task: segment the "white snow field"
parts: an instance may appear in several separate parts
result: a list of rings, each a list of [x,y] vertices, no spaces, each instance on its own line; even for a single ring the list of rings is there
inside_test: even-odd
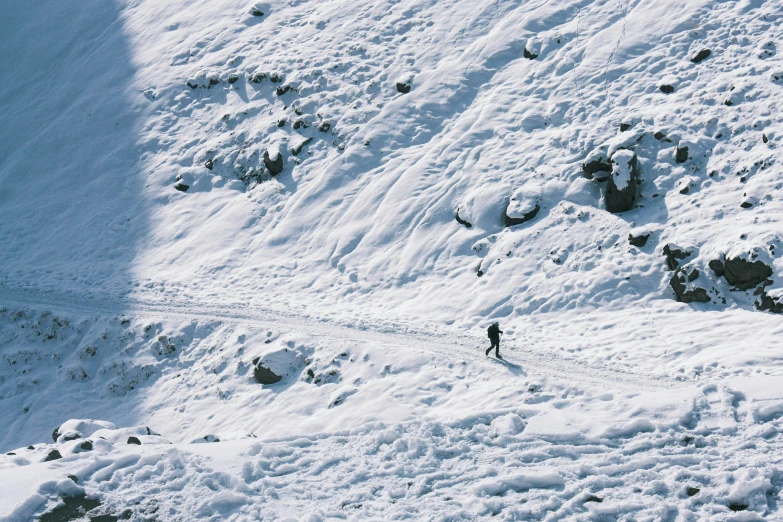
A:
[[[783,3],[778,1],[572,0],[273,0],[257,3],[233,0],[2,0],[0,15],[0,521],[484,520],[782,520],[783,458],[783,210],[780,148],[783,132]],[[485,357],[487,325],[501,322],[503,361]]]

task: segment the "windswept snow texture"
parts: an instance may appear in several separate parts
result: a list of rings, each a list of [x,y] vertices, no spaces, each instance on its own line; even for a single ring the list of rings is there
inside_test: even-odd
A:
[[[7,244],[0,254],[0,278],[6,285],[134,295],[147,299],[221,299],[287,307],[323,303],[324,313],[361,309],[366,315],[422,317],[468,326],[490,314],[510,320],[530,313],[573,307],[636,306],[674,297],[659,250],[668,242],[689,245],[711,303],[689,305],[698,309],[753,308],[753,291],[737,291],[707,268],[710,251],[726,252],[749,240],[773,253],[772,295],[780,288],[781,172],[777,152],[782,136],[783,79],[781,5],[772,1],[692,2],[538,1],[273,1],[255,6],[235,0],[127,3],[120,0],[91,8],[80,2],[10,2],[3,39],[13,67],[4,71],[0,164],[3,186],[0,226]],[[642,175],[637,208],[615,217],[601,206],[603,186],[583,179],[581,166],[592,149],[618,139],[637,154]],[[511,196],[519,191],[541,196],[537,219],[506,229],[502,216]],[[639,225],[655,229],[646,249],[631,248],[624,238]],[[471,228],[458,225],[453,215],[467,201],[473,201]],[[278,150],[283,171],[275,176],[268,163]],[[402,94],[395,85],[403,77],[412,90]],[[690,58],[706,48],[710,55],[695,64]],[[45,25],[56,19],[69,19],[55,30]]]
[[[782,241],[783,2],[768,0],[530,0],[191,0],[3,0],[0,18],[0,414],[0,521],[55,520],[69,512],[102,520],[597,520],[776,520],[783,486]],[[606,210],[608,178],[632,195],[630,208],[614,215]],[[503,361],[485,358],[486,325],[501,322]]]

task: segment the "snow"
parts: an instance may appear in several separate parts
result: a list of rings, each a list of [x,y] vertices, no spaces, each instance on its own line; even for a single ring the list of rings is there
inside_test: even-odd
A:
[[[759,287],[737,291],[708,266],[715,259],[761,260],[774,271],[765,295],[781,296],[781,199],[782,6],[774,2],[646,2],[363,0],[353,2],[196,0],[190,2],[7,0],[0,18],[0,44],[7,59],[0,77],[0,311],[0,520],[30,520],[83,493],[100,501],[99,513],[168,520],[499,519],[773,520],[780,516],[783,392],[779,316],[756,309]],[[601,176],[586,177],[582,167],[594,160],[613,164],[614,184],[627,187],[635,154],[641,180],[636,208],[617,216],[603,210]],[[679,263],[709,295],[710,303],[676,303],[662,249],[666,244],[686,246],[691,255]],[[501,322],[503,361],[485,358],[486,325]],[[255,382],[257,364],[283,377],[274,385]],[[508,227],[503,217],[522,218],[538,207],[536,217]],[[627,237],[651,233],[644,247],[630,246]],[[711,54],[697,64],[690,59],[704,48]],[[271,172],[267,163],[279,160],[283,172]]]

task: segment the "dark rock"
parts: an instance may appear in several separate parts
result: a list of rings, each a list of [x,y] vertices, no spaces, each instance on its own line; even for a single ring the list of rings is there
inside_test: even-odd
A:
[[[6,455],[10,456],[14,456],[17,454],[14,452],[9,452],[7,453],[6,454]]]
[[[602,503],[603,499],[594,495],[590,494],[584,501],[585,503],[589,502]]]
[[[663,132],[659,131],[656,131],[653,136],[654,136],[655,139],[660,141],[661,140],[665,138],[666,136]]]
[[[715,273],[717,277],[722,277],[724,274],[724,266],[722,261],[718,260],[710,260],[708,264],[709,268]]]
[[[62,458],[62,456],[58,450],[54,449],[53,448],[48,454],[44,461],[45,462],[47,462],[57,460]]]
[[[663,248],[663,254],[666,258],[666,263],[669,270],[674,271],[679,267],[678,261],[686,259],[693,254],[692,253],[673,244],[666,244]]]
[[[284,163],[282,155],[278,152],[275,158],[273,160],[269,154],[268,150],[264,152],[264,159],[263,157],[264,164],[270,172],[272,176],[276,176],[282,172],[284,168]]]
[[[278,97],[284,95],[294,89],[292,87],[288,85],[283,85],[285,86],[280,86],[276,88],[276,94]]]
[[[190,186],[180,181],[173,185],[175,189],[182,192],[186,192],[190,187]]]
[[[58,437],[59,437],[59,425],[52,433],[52,437],[54,442],[56,442]]]
[[[80,493],[72,496],[65,496],[60,499],[64,502],[50,511],[40,516],[39,522],[64,522],[89,519],[90,520],[95,520],[95,516],[90,516],[86,517],[87,513],[101,506],[100,500],[88,498],[84,493]]]
[[[783,314],[783,299],[773,297],[767,294],[763,288],[759,295],[759,300],[755,302],[756,308],[761,311],[768,311],[777,314]]]
[[[608,212],[615,213],[620,213],[630,210],[634,207],[637,198],[640,175],[636,153],[624,150],[618,150],[612,157],[612,175],[608,177],[605,196],[605,205]]]
[[[397,81],[396,84],[396,88],[400,93],[405,94],[409,93],[411,90],[411,86],[412,88],[410,81]]]
[[[681,194],[685,195],[689,193],[690,187],[689,185],[685,185],[679,192]]]
[[[304,120],[298,119],[293,123],[293,128],[297,130],[301,128],[305,129],[309,127],[309,124]]]
[[[72,474],[67,475],[68,480],[69,479],[73,481],[71,482],[78,483],[78,479],[79,480],[77,476]]]
[[[323,133],[328,132],[331,128],[331,123],[327,121],[323,121],[318,125],[317,129],[318,131]]]
[[[741,208],[746,209],[751,208],[753,207],[753,203],[750,201],[743,201],[740,205]]]
[[[234,73],[233,73],[228,76],[228,82],[229,84],[233,84],[237,82],[239,79],[239,75]]]
[[[692,282],[696,280],[699,277],[700,273],[697,269],[693,269],[688,275],[687,280],[688,282]]]
[[[136,437],[134,436],[130,436],[127,440],[127,444],[140,445],[141,445],[141,441]]]
[[[30,445],[26,448],[29,450],[33,450],[36,448],[32,445]]]
[[[268,368],[260,364],[257,364],[254,369],[254,377],[256,381],[260,384],[269,385],[274,384],[282,380],[282,376],[278,375],[273,372]]]
[[[675,89],[672,85],[667,84],[663,84],[659,86],[660,91],[666,94],[674,93]]]
[[[280,83],[284,80],[283,76],[277,73],[272,73],[269,77],[270,81],[273,83]]]
[[[78,439],[80,438],[80,434],[76,432],[67,432],[62,436],[63,440],[63,442],[66,442]]]
[[[306,372],[307,380],[313,380],[315,376],[314,372],[312,368],[308,368]]]
[[[217,78],[210,78],[209,81],[209,85],[210,87],[219,84],[220,80]]]
[[[524,58],[532,60],[536,59],[538,56],[538,54],[534,54],[532,53],[525,47],[523,51],[523,54]]]
[[[624,132],[631,128],[633,125],[630,123],[625,123],[621,122],[619,126],[620,132]]]
[[[687,161],[689,157],[688,155],[689,151],[688,146],[680,145],[676,150],[675,159],[677,163],[683,163]]]
[[[762,283],[770,277],[773,273],[772,268],[760,260],[754,261],[747,260],[740,257],[725,259],[723,262],[723,275],[729,284],[741,290],[748,290]],[[710,261],[710,267],[712,268],[713,261]]]
[[[531,220],[536,216],[540,209],[540,205],[536,204],[534,208],[520,217],[510,217],[507,213],[508,207],[504,210],[503,214],[503,218],[505,226],[508,227],[515,226],[527,222]]]
[[[765,144],[769,142],[768,138],[766,134],[762,134],[762,142]]]
[[[455,213],[455,218],[456,220],[459,224],[464,226],[469,229],[473,227],[472,223],[469,222],[461,218],[459,214],[459,213],[458,209]]]
[[[700,489],[698,488],[693,487],[689,487],[686,489],[686,493],[688,497],[690,497],[694,496],[700,492]]]
[[[676,295],[677,301],[685,303],[700,302],[710,302],[710,299],[705,289],[695,286],[689,289],[686,284],[686,279],[683,269],[678,269],[670,280],[670,284]],[[698,271],[694,270],[688,276],[687,280],[691,282],[698,277]],[[695,277],[691,278],[694,274],[695,272]]]
[[[646,234],[641,234],[635,237],[633,234],[629,234],[628,239],[629,243],[633,246],[641,248],[645,246],[647,242],[651,235],[650,232]]]
[[[309,137],[304,139],[296,145],[292,147],[291,148],[290,150],[292,155],[296,156],[301,153],[301,152],[305,146],[311,142],[313,138]]]
[[[284,127],[286,123],[286,119],[282,118],[283,119],[279,119],[277,123],[277,127],[280,128]]]
[[[583,176],[588,179],[592,179],[600,172],[610,172],[612,168],[611,163],[605,158],[598,157],[588,162],[582,164]],[[609,179],[607,175],[605,179]]]
[[[251,12],[252,16],[259,17],[263,16],[264,14],[262,11],[256,8],[253,8]]]
[[[250,78],[250,82],[254,84],[256,84],[260,83],[263,79],[267,77],[268,76],[264,73],[254,73]]]
[[[93,449],[93,445],[91,441],[87,440],[82,443],[81,443],[79,447],[83,450],[85,451],[89,451]]]
[[[186,84],[186,85],[192,89],[196,89],[200,86],[196,83],[191,81],[187,81]]]
[[[209,159],[205,162],[204,166],[209,170],[212,170],[214,165],[213,159]]]
[[[736,512],[747,510],[748,506],[749,505],[737,503],[731,503],[727,506],[731,511]]]
[[[706,48],[701,50],[693,56],[691,58],[692,63],[697,64],[708,58],[711,54],[711,50]]]

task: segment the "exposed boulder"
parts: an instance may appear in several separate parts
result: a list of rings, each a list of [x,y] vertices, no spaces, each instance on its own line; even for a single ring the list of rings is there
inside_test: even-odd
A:
[[[536,59],[540,54],[541,45],[539,40],[532,38],[527,41],[523,50],[523,57],[527,59],[532,60]]]
[[[331,123],[328,121],[322,121],[317,127],[317,131],[324,133],[328,132],[331,128]]]
[[[635,236],[633,232],[629,233],[628,240],[631,245],[640,248],[645,246],[647,242],[651,235],[651,233],[639,233]]]
[[[523,188],[515,192],[511,197],[503,213],[503,220],[506,227],[516,226],[534,219],[540,209],[541,198],[538,193],[527,193]]]
[[[668,243],[663,248],[663,254],[666,258],[666,264],[669,270],[674,271],[678,269],[679,265],[679,261],[685,260],[692,255],[691,251],[672,243]]]
[[[698,302],[710,302],[710,299],[705,289],[692,284],[699,276],[699,272],[696,268],[688,271],[684,268],[679,268],[675,273],[670,280],[670,284],[679,302],[687,303]]]
[[[270,369],[258,363],[254,368],[254,378],[259,384],[263,384],[267,385],[274,384],[282,380],[282,376],[276,374]]]
[[[693,55],[692,54],[691,61],[692,63],[697,64],[708,58],[711,54],[711,50],[707,48],[704,48],[699,51]]]
[[[134,436],[130,436],[127,440],[127,444],[132,445],[141,445],[141,442],[139,438]]]
[[[181,181],[179,181],[175,183],[174,188],[179,191],[182,192],[186,192],[190,187],[190,186]]]
[[[723,276],[729,284],[740,290],[747,290],[757,286],[772,276],[771,260],[765,250],[759,246],[748,250],[737,249],[710,261],[709,266],[718,277]]]
[[[282,154],[277,146],[273,146],[265,150],[263,160],[265,165],[272,176],[276,176],[282,172],[284,168],[284,163]]]
[[[239,79],[239,75],[235,73],[230,73],[227,80],[229,84],[233,84],[237,82]]]
[[[62,456],[58,450],[54,449],[49,452],[44,460],[44,462],[50,462],[48,461],[58,460],[62,458]]]
[[[398,78],[395,82],[396,89],[399,93],[406,94],[410,92],[412,88],[412,74],[407,74]]]
[[[689,147],[681,142],[678,146],[676,150],[675,157],[676,162],[680,164],[686,162],[689,158]]]
[[[600,147],[593,150],[586,158],[582,165],[583,174],[587,179],[601,178],[605,181],[609,176],[612,166],[607,156],[607,151],[605,147]],[[598,173],[604,173],[603,177]],[[602,179],[597,179],[598,181],[602,181]]]
[[[659,89],[662,93],[669,94],[673,93],[675,91],[675,87],[673,85],[667,84],[660,84]]]
[[[632,209],[636,202],[640,177],[637,158],[634,152],[622,149],[614,153],[611,159],[612,163],[612,171],[607,181],[605,200],[606,209],[610,212],[615,213],[625,212]]]
[[[783,296],[779,295],[773,296],[766,292],[763,288],[759,295],[759,299],[755,303],[756,308],[761,311],[768,311],[777,314],[783,314]]]

